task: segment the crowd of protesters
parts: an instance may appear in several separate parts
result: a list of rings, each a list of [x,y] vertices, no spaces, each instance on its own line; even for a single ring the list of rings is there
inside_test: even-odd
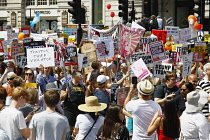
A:
[[[27,68],[19,68],[13,60],[5,63],[1,60],[0,69],[1,74],[0,81],[0,140],[23,140],[27,139],[31,140],[63,140],[67,139],[86,140],[92,140],[96,139],[101,140],[156,140],[172,140],[176,139],[195,140],[208,140],[210,131],[209,102],[210,98],[208,94],[210,91],[210,63],[206,62],[196,64],[200,69],[193,70],[193,65],[190,76],[180,77],[181,75],[177,74],[178,70],[174,69],[173,72],[167,72],[164,79],[157,78],[155,83],[152,73],[145,80],[137,79],[137,84],[132,84],[132,79],[130,73],[130,63],[123,56],[115,59],[108,59],[105,61],[112,64],[108,66],[99,61],[93,61],[91,65],[93,69],[89,74],[85,74],[70,67],[66,69],[58,67],[45,67],[41,66],[35,69]],[[111,97],[111,87],[115,84],[119,85],[119,89],[125,95],[124,106],[116,105]],[[63,78],[71,80],[62,81]],[[202,77],[199,73],[205,74]],[[3,53],[0,57],[4,58]]]

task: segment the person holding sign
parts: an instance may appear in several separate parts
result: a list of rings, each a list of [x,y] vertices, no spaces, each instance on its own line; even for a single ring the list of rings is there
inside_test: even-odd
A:
[[[176,96],[179,89],[176,85],[176,78],[177,78],[176,74],[175,74],[172,72],[167,72],[165,75],[165,77],[166,83],[164,83],[158,86],[155,91],[154,94],[154,101],[160,104],[162,104],[164,101],[166,97],[174,97]]]

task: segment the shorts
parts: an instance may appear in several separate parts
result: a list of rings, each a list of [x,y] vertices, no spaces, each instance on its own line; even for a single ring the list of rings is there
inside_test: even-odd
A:
[[[76,122],[76,119],[78,114],[73,113],[67,110],[64,110],[64,116],[66,116],[68,120],[69,124],[69,125],[74,127]]]

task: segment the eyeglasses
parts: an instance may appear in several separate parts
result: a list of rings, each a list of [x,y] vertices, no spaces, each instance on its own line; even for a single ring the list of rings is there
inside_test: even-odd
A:
[[[83,77],[83,75],[77,75],[75,76],[82,77]]]
[[[13,78],[15,77],[11,78],[7,78],[7,81],[15,79]]]
[[[185,91],[188,89],[180,89],[182,92],[182,90]]]
[[[33,74],[31,73],[25,73],[25,75],[27,75],[31,76]]]

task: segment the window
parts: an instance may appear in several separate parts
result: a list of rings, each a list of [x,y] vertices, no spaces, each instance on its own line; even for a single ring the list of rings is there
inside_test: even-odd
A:
[[[49,0],[51,6],[52,5],[57,5],[57,0]]]
[[[7,0],[0,0],[0,6],[7,6]]]
[[[38,5],[47,5],[47,0],[38,0]]]
[[[26,6],[35,5],[35,0],[27,0],[26,2]]]

